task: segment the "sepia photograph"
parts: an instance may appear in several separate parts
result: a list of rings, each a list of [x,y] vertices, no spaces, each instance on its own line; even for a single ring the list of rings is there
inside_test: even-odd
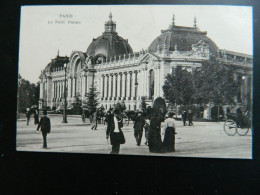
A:
[[[251,6],[183,5],[94,5],[32,6],[21,6],[18,72],[16,143],[16,151],[95,154],[114,155],[127,155],[237,159],[252,159],[253,135],[252,121],[253,73],[253,10]]]

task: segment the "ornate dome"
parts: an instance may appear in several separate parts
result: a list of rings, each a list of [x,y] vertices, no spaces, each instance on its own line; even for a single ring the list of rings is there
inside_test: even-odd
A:
[[[166,47],[167,50],[171,51],[175,51],[176,47],[178,51],[188,51],[192,50],[192,46],[193,44],[197,44],[198,42],[203,41],[209,46],[209,49],[211,53],[216,53],[218,49],[217,45],[209,38],[206,36],[208,32],[204,31],[205,32],[201,31],[197,28],[196,21],[196,17],[194,20],[194,27],[175,26],[174,20],[173,16],[173,21],[169,28],[166,30],[162,30],[161,32],[162,34],[155,39],[154,40],[150,45],[148,49],[149,52],[156,52],[159,48],[161,49]]]
[[[98,60],[100,60],[100,58],[107,59],[111,59],[109,58],[113,57],[126,54],[133,53],[133,51],[127,40],[126,40],[119,36],[118,35],[116,31],[116,24],[112,19],[112,15],[110,12],[109,19],[110,20],[105,23],[105,32],[100,36],[92,41],[92,42],[87,49],[86,53],[88,57],[93,57],[94,61],[94,63],[98,63]]]

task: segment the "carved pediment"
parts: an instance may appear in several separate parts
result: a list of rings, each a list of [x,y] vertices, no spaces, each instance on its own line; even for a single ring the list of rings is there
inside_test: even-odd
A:
[[[152,61],[157,60],[160,58],[158,56],[150,53],[147,53],[147,55],[146,53],[140,61],[140,63],[146,62],[149,63]]]

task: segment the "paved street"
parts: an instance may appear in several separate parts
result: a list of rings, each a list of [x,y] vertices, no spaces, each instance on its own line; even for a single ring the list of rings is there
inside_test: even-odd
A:
[[[136,146],[136,144],[133,133],[133,124],[131,123],[127,126],[122,127],[126,139],[126,143],[121,145],[120,154],[149,155],[153,155],[187,157],[199,157],[222,158],[240,158],[251,159],[252,137],[251,131],[245,136],[240,136],[236,134],[235,136],[227,136],[223,130],[223,122],[194,122],[194,126],[187,126],[183,127],[181,121],[176,121],[177,128],[176,143],[175,147],[177,152],[160,154],[149,153],[148,147],[144,144],[145,138],[143,133],[142,143],[140,147]],[[104,125],[99,125],[96,131],[92,130],[88,120],[86,120],[87,123],[83,124],[79,116],[68,116],[68,124],[62,124],[62,115],[48,115],[51,119],[52,127],[51,133],[48,136],[48,149],[42,149],[42,138],[41,133],[36,133],[36,125],[33,124],[33,118],[31,118],[30,124],[28,127],[26,124],[25,118],[18,119],[17,126],[17,151],[23,151],[57,152],[84,153],[96,153],[109,154],[111,147],[105,137],[105,129]]]

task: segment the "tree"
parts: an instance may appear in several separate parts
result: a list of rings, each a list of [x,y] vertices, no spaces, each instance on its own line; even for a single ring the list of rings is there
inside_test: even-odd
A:
[[[165,83],[163,87],[164,97],[172,103],[174,104],[181,105],[188,105],[193,103],[195,92],[192,79],[192,73],[187,71],[188,70],[183,70],[181,66],[178,66],[177,68],[173,70],[172,74],[168,74],[166,77]]]
[[[32,84],[27,80],[23,79],[19,73],[18,80],[18,112],[25,112],[25,108],[29,108],[34,105],[38,105],[40,88],[38,82],[36,85],[32,83]]]
[[[78,92],[74,97],[73,103],[72,104],[72,108],[70,112],[72,113],[70,114],[82,114],[82,99],[80,94]]]
[[[213,58],[208,61],[203,62],[201,68],[195,69],[191,72],[182,69],[182,67],[177,67],[172,73],[167,75],[166,78],[165,84],[163,87],[164,95],[167,100],[173,104],[181,105],[185,109],[189,107],[194,104],[201,108],[203,105],[204,107],[210,102],[215,104],[219,109],[221,105],[228,104],[234,104],[238,89],[239,85],[239,81],[234,80],[233,72],[232,68],[227,66]]]
[[[226,66],[222,63],[213,58],[209,61],[202,64],[201,75],[197,77],[195,82],[200,83],[199,87],[197,84],[196,88],[198,97],[202,99],[202,102],[206,104],[210,102],[212,102],[216,105],[230,104],[234,104],[235,102],[235,98],[237,94],[239,83],[235,80],[233,75],[233,71],[230,67]]]
[[[99,92],[97,92],[97,89],[93,86],[92,85],[89,89],[89,93],[86,94],[87,100],[86,105],[87,107],[90,111],[92,113],[96,110],[98,105],[99,105],[98,96]]]

